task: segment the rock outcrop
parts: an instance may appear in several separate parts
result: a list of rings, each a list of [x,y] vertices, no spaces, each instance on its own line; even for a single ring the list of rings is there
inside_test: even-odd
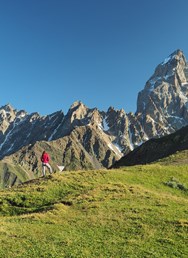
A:
[[[143,131],[147,134],[148,138],[157,137],[171,133],[175,131],[188,124],[188,65],[182,51],[178,50],[173,53],[163,62],[157,66],[154,73],[151,77],[147,82],[144,89],[139,93],[138,97],[137,106],[137,110],[136,115],[139,116],[140,114],[140,120],[143,126]]]

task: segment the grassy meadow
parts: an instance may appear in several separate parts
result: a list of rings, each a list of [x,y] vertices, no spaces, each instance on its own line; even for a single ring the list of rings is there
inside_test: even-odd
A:
[[[51,258],[62,257],[72,258],[91,257],[132,257],[170,257],[188,257],[188,165],[174,166],[155,164],[143,166],[125,167],[120,169],[93,171],[66,172],[54,174],[45,178],[35,179],[19,186],[0,191],[0,217],[1,221],[0,232],[0,258],[20,257],[27,258],[47,257]]]

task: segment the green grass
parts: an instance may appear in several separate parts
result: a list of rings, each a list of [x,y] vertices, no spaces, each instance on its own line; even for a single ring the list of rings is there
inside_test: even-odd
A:
[[[1,218],[0,237],[1,246],[0,257],[4,258],[15,257],[76,257],[150,257],[187,257],[188,251],[188,194],[187,190],[188,184],[188,166],[163,166],[159,164],[153,165],[129,167],[115,170],[86,171],[57,173],[44,179],[40,178],[14,188],[0,191],[0,214]],[[182,189],[171,187],[167,184],[173,178],[186,187]]]
[[[188,150],[181,150],[183,151],[178,151],[173,154],[161,159],[156,162],[153,163],[156,163],[164,165],[172,165],[172,164],[177,166],[178,165],[183,166],[181,165],[186,165],[188,162]]]

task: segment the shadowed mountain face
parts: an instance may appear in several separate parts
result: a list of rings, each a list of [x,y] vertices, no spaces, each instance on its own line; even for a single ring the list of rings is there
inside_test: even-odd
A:
[[[151,139],[146,142],[129,153],[113,164],[111,168],[117,168],[123,166],[127,166],[143,164],[154,162],[169,156],[179,151],[187,150],[188,148],[188,126],[182,128],[174,133],[157,139]],[[188,164],[188,160],[187,158],[187,162]]]
[[[40,153],[43,148],[39,147],[41,142],[45,142],[46,146],[50,146],[49,151],[52,161],[56,162],[55,149],[58,149],[57,160],[59,165],[64,164],[67,169],[82,169],[108,167],[125,155],[151,138],[156,138],[173,133],[182,127],[188,125],[188,67],[186,59],[181,50],[177,50],[156,67],[153,74],[147,82],[143,90],[138,94],[137,107],[136,113],[127,113],[122,109],[117,111],[111,106],[106,112],[101,111],[96,108],[92,109],[87,107],[81,102],[74,102],[66,115],[61,111],[45,116],[41,116],[37,113],[29,114],[23,110],[17,111],[10,105],[6,105],[0,108],[0,158],[4,163],[4,158],[8,156],[14,160],[13,164],[31,172],[28,177],[36,175],[40,169]],[[0,172],[2,184],[4,184],[5,179],[12,178],[15,168],[8,169],[9,166],[7,162],[2,168]],[[36,161],[34,166],[30,159],[32,155],[36,156]],[[23,181],[17,172],[17,178],[11,181]],[[35,151],[29,147],[35,145]]]

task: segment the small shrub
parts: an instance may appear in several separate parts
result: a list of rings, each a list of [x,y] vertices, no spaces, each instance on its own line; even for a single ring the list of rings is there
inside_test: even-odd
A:
[[[179,180],[173,177],[167,182],[165,182],[165,186],[166,185],[172,188],[181,190],[186,191],[188,191],[188,188],[183,184],[178,181]]]

